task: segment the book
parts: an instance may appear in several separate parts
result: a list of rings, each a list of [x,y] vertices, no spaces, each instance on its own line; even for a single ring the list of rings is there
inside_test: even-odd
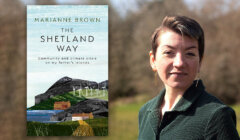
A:
[[[108,5],[28,5],[27,8],[27,111],[27,136],[108,136]]]

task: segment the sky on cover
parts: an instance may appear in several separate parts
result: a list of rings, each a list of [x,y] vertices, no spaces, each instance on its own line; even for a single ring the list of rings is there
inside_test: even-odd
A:
[[[59,79],[65,76],[77,79],[80,79],[101,82],[108,79],[108,6],[75,6],[71,5],[59,6],[29,6],[27,8],[27,107],[33,106],[35,102],[35,96],[44,92]],[[101,22],[74,22],[75,20],[71,22],[34,22],[35,18],[47,18],[45,17],[54,18],[69,18],[73,19],[78,18],[100,18]],[[94,42],[80,42],[79,36],[94,36]],[[46,42],[47,36],[61,36],[64,35],[64,40],[58,39],[59,42],[52,41]],[[74,32],[62,32],[62,28],[67,29],[72,28]],[[64,51],[57,51],[60,45],[65,45]],[[55,58],[52,60],[41,60],[38,58]],[[73,42],[71,41],[75,36],[78,37],[78,41]],[[72,58],[82,58],[82,60],[68,60]],[[64,62],[68,62],[71,64],[59,64],[59,61]],[[45,42],[42,42],[41,36],[45,36]],[[66,51],[66,47],[69,47],[73,51]],[[75,53],[73,47],[78,46]],[[60,60],[64,57],[69,59],[67,60]],[[67,36],[68,36],[70,42],[67,42]],[[77,62],[83,63],[85,64],[76,64]],[[88,58],[95,58],[93,59],[85,60]],[[50,62],[50,64],[46,64],[46,62]],[[56,64],[52,64],[52,62],[56,62]]]

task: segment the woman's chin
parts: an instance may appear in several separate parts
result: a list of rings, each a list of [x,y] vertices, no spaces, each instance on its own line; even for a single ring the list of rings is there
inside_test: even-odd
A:
[[[171,81],[173,82],[168,82],[168,84],[167,85],[172,88],[179,89],[181,89],[186,90],[191,84],[191,83],[183,81]]]

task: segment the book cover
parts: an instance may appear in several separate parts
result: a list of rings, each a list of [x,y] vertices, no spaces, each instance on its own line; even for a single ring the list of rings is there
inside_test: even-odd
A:
[[[26,113],[27,119],[27,136],[108,136],[108,5],[28,5],[27,8],[27,109]]]

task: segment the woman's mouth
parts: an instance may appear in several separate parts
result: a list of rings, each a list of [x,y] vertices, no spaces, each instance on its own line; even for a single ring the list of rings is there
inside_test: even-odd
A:
[[[188,74],[185,72],[172,72],[170,73],[171,75],[184,76]]]

